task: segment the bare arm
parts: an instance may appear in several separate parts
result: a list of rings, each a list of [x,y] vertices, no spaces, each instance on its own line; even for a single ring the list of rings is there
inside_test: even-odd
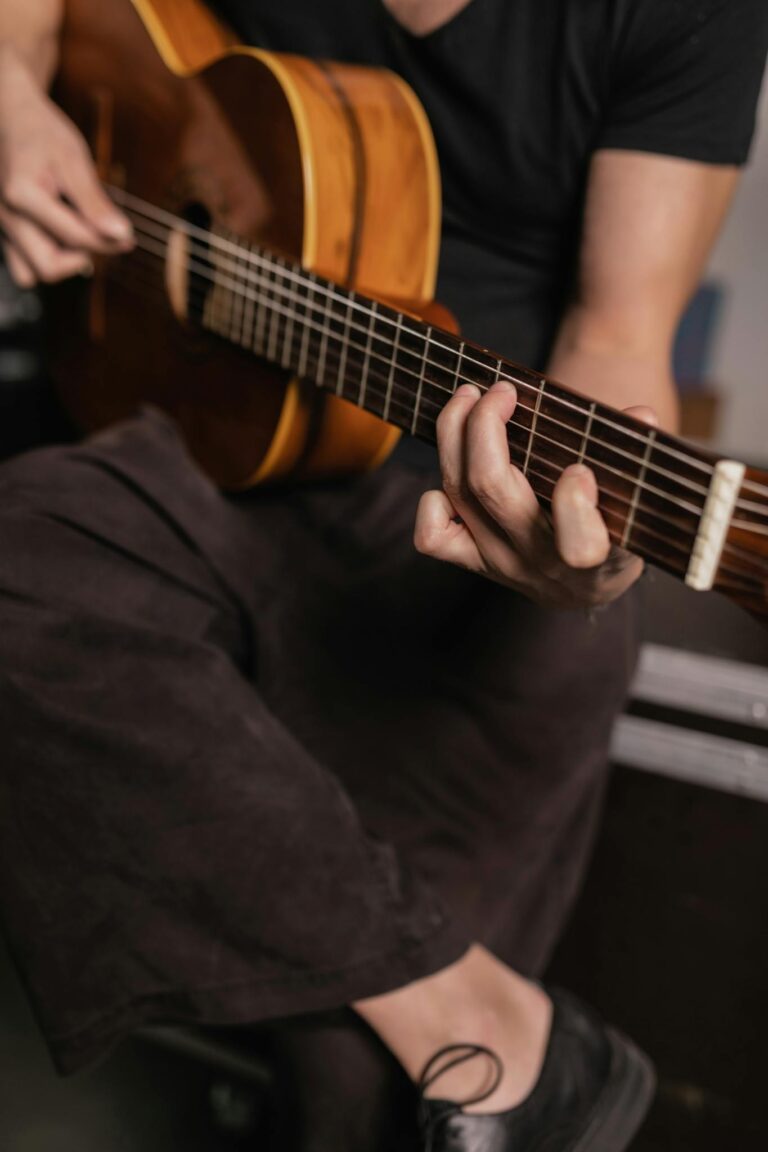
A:
[[[18,284],[28,287],[39,281],[54,281],[89,269],[92,253],[118,251],[131,245],[131,231],[128,221],[115,209],[101,187],[85,143],[78,131],[50,100],[45,90],[55,70],[63,0],[0,0],[0,238],[7,265]]]
[[[595,155],[588,185],[577,294],[564,319],[551,360],[550,373],[569,386],[617,407],[648,406],[634,409],[636,415],[653,420],[652,408],[666,427],[676,426],[677,410],[670,364],[672,340],[682,309],[696,284],[737,182],[737,170],[646,154],[604,151]],[[416,522],[416,547],[424,553],[469,568],[552,605],[566,607],[604,603],[620,595],[640,575],[641,562],[611,545],[605,525],[597,509],[597,486],[593,474],[581,464],[566,469],[554,490],[552,534],[522,473],[510,464],[505,425],[515,408],[515,391],[502,382],[481,398],[472,386],[462,387],[438,417],[438,436],[444,491],[424,494]]]
[[[63,0],[4,0],[0,6],[0,69],[15,55],[22,59],[39,82],[42,87],[47,87],[54,73],[57,59],[58,38],[63,12]]]
[[[736,186],[739,170],[641,153],[608,151],[597,153],[593,161],[585,213],[577,295],[564,319],[549,367],[550,374],[567,385],[614,406],[647,405],[655,409],[663,426],[674,430],[677,420],[677,402],[671,372],[672,341],[682,312],[697,283]]]

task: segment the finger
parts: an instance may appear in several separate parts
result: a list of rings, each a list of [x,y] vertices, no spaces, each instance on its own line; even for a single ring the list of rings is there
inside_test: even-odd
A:
[[[461,386],[440,414],[437,425],[437,438],[441,467],[443,487],[453,507],[463,518],[482,555],[492,564],[502,561],[509,549],[509,541],[504,532],[470,491],[467,475],[467,433],[472,412],[486,399],[474,385],[465,384]],[[510,469],[508,448],[506,448],[506,467]]]
[[[468,505],[468,495],[465,478],[465,439],[467,420],[470,412],[480,399],[480,390],[473,385],[463,383],[439,414],[436,424],[436,437],[443,487],[454,508],[463,515]]]
[[[624,410],[625,414],[651,426],[655,427],[659,427],[659,418],[654,409],[648,406],[640,405],[642,406],[633,406]]]
[[[466,449],[466,466],[468,486],[472,495],[496,525],[500,526],[522,554],[540,550],[542,543],[542,513],[534,492],[523,473],[511,463],[507,426],[514,413],[517,401],[517,392],[510,382],[500,381],[489,390],[471,412],[467,422]]]
[[[88,254],[81,251],[66,250],[59,247],[43,232],[35,225],[25,219],[18,218],[5,228],[14,247],[31,267],[37,280],[44,282],[55,282],[77,274],[92,271],[92,263]]]
[[[572,568],[583,569],[595,568],[606,561],[611,549],[611,544],[607,528],[597,507],[598,489],[594,475],[585,465],[577,464],[566,468],[555,487],[552,500],[552,516],[557,549],[563,561]]]
[[[518,511],[527,517],[537,516],[539,507],[532,489],[521,472],[511,464],[507,427],[517,405],[517,393],[513,383],[501,380],[490,388],[474,408],[467,419],[466,452],[467,479],[470,491],[499,522],[504,523],[502,518]]]
[[[114,246],[93,227],[49,189],[36,182],[30,181],[18,187],[13,198],[8,198],[8,202],[13,209],[47,231],[52,238],[64,247],[85,250],[109,251]]]
[[[59,173],[59,186],[62,193],[71,201],[86,223],[96,230],[103,238],[123,248],[131,247],[133,240],[133,229],[127,217],[114,206],[101,185],[87,149],[78,150],[77,160],[69,163]]]
[[[33,287],[36,281],[35,273],[32,268],[17,250],[10,244],[3,244],[3,251],[8,270],[15,283],[19,288],[26,289]]]
[[[417,551],[426,556],[456,564],[475,572],[482,572],[484,567],[482,558],[470,532],[464,523],[456,519],[456,513],[452,503],[444,492],[435,490],[424,493],[419,502],[414,531],[414,543]]]

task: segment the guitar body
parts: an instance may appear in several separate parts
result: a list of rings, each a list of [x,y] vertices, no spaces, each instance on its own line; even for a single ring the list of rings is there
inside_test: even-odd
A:
[[[176,215],[260,243],[318,273],[419,316],[430,314],[439,248],[441,187],[433,143],[421,106],[405,84],[389,72],[275,55],[241,46],[198,0],[67,0],[56,98],[91,145],[103,181]],[[175,306],[173,243],[162,260],[142,260],[142,252],[99,263],[91,280],[77,279],[51,290],[51,372],[68,409],[82,429],[94,429],[131,414],[145,401],[161,406],[178,420],[193,454],[212,477],[229,488],[291,476],[327,475],[371,468],[385,458],[400,435],[397,429],[354,405],[300,381],[187,322],[183,307]]]

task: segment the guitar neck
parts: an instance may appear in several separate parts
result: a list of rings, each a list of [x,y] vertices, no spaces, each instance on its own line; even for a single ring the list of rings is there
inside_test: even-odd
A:
[[[681,577],[687,576],[713,475],[714,459],[678,440],[460,338],[302,269],[299,265],[238,242],[232,249],[210,249],[204,268],[190,270],[190,301],[198,301],[196,318],[205,328],[430,443],[435,443],[438,413],[460,384],[469,382],[484,390],[503,377],[516,384],[519,402],[507,429],[511,461],[524,472],[542,505],[548,507],[559,472],[569,464],[583,462],[594,470],[600,490],[600,506],[613,541]]]

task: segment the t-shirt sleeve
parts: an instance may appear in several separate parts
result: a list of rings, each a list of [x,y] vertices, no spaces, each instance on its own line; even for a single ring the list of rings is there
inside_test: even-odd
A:
[[[768,0],[622,0],[623,17],[616,26],[606,117],[597,147],[648,151],[711,163],[741,165],[747,160],[755,127],[756,111],[768,47]]]

